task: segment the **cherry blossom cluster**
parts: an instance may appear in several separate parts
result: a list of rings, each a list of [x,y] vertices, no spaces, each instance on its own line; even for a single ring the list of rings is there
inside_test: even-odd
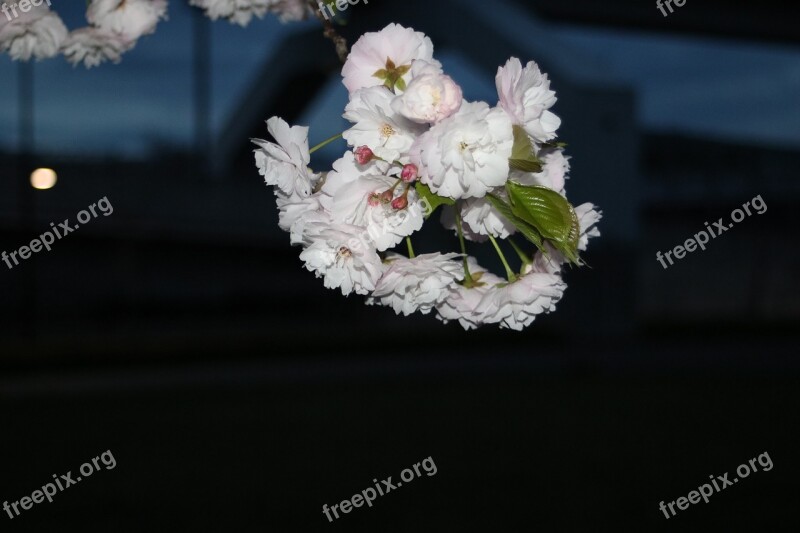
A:
[[[514,57],[497,70],[498,104],[466,101],[458,84],[443,72],[442,66],[433,56],[433,44],[426,35],[393,23],[380,31],[363,35],[352,48],[341,73],[350,97],[343,116],[353,125],[343,133],[309,150],[308,127],[292,126],[276,116],[266,122],[273,141],[254,139],[256,167],[276,194],[280,227],[289,233],[291,243],[301,247],[300,260],[329,288],[365,296],[367,304],[391,307],[397,314],[434,313],[442,322],[457,321],[467,330],[489,323],[520,331],[531,324],[537,315],[554,310],[566,287],[561,275],[564,263],[581,263],[578,252],[586,249],[590,237],[599,235],[596,225],[602,215],[589,203],[573,208],[566,200],[564,188],[569,166],[562,144],[555,141],[560,119],[549,110],[557,100],[547,78],[533,61],[525,65]],[[410,236],[422,229],[439,207],[438,220],[457,235],[461,252],[415,254]],[[350,147],[325,173],[310,169],[311,153],[342,136]],[[493,246],[506,270],[505,278],[491,273],[466,252],[466,240]],[[514,249],[514,261],[508,260],[502,249]]]
[[[139,38],[154,32],[159,21],[167,17],[168,0],[91,0],[87,2],[86,18],[89,26],[70,31],[56,12],[51,9],[52,1],[41,0],[28,3],[25,12],[18,7],[14,8],[14,15],[0,15],[0,53],[8,53],[12,59],[25,61],[51,58],[61,54],[73,65],[84,64],[88,69],[107,61],[118,63],[122,55],[134,47]],[[202,9],[212,20],[223,19],[245,27],[254,17],[261,18],[269,13],[277,15],[284,22],[302,20],[314,14],[307,0],[189,0],[189,4]]]

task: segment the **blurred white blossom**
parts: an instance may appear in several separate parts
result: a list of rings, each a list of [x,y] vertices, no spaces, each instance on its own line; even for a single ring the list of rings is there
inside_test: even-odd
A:
[[[304,0],[190,0],[189,3],[204,10],[207,16],[213,20],[225,19],[234,24],[246,26],[255,18],[262,18],[268,13],[276,14],[283,22],[304,20],[310,12],[308,3]]]
[[[166,17],[167,0],[91,0],[86,13],[87,19],[94,27],[115,33],[125,39],[134,41],[144,35],[153,33],[159,20]]]
[[[72,31],[63,45],[63,53],[68,62],[74,65],[81,63],[87,68],[95,67],[106,61],[119,64],[122,54],[133,46],[134,41],[127,40],[119,34],[110,31],[92,27],[87,27]]]
[[[27,12],[20,10],[17,16],[9,19],[4,15],[0,16],[0,53],[8,53],[12,59],[17,60],[28,61],[32,58],[39,60],[53,57],[58,54],[68,35],[68,30],[59,16],[49,8],[47,4],[42,3],[39,7],[31,5],[31,9]]]

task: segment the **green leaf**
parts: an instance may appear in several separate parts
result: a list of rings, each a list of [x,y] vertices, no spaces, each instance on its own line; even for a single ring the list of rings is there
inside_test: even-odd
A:
[[[512,169],[527,172],[542,172],[542,162],[536,157],[533,145],[529,137],[525,131],[521,126],[513,125],[514,142],[511,156],[509,160],[509,164]]]
[[[509,159],[509,165],[511,169],[525,172],[529,172],[538,173],[542,171],[542,167],[541,163],[533,161],[529,161],[517,159]]]
[[[580,228],[577,216],[573,208],[565,198],[557,192],[545,187],[537,186],[525,186],[509,181],[506,186],[509,196],[512,212],[538,230],[542,237],[550,241],[569,260],[575,263],[579,262],[577,247],[580,235]]]
[[[543,241],[542,237],[536,229],[524,220],[513,213],[511,206],[500,198],[490,193],[487,198],[495,209],[496,209],[517,228],[517,230],[539,249],[546,253],[546,250],[543,246]]]
[[[456,203],[453,199],[440,196],[433,193],[428,186],[419,181],[416,181],[415,188],[420,197],[424,199],[429,206],[429,211],[425,215],[426,218],[430,217],[437,208],[442,205],[453,205]]]

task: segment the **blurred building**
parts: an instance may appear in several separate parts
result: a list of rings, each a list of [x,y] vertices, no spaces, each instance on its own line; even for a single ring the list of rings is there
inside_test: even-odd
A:
[[[0,243],[9,252],[104,196],[114,205],[114,215],[96,220],[0,277],[2,329],[7,357],[69,353],[186,353],[223,346],[254,347],[295,337],[298,327],[291,317],[311,301],[321,313],[336,310],[344,321],[353,317],[391,329],[405,327],[386,310],[364,309],[360,302],[325,291],[302,266],[277,226],[274,202],[254,168],[248,138],[266,135],[263,120],[273,115],[312,125],[312,135],[322,138],[342,129],[341,109],[346,101],[332,47],[313,24],[284,29],[250,62],[251,75],[221,107],[214,90],[225,75],[225,62],[213,57],[231,46],[183,10],[174,17],[184,41],[177,77],[184,86],[176,120],[192,125],[174,135],[153,128],[150,145],[116,153],[83,145],[79,151],[57,149],[36,98],[44,89],[37,80],[65,76],[47,66],[21,67],[4,62],[0,69],[15,75],[17,97],[4,127],[18,131],[0,155]],[[572,23],[602,25],[636,39],[639,31],[654,31],[797,43],[790,23],[777,12],[741,29],[756,7],[726,7],[726,19],[706,19],[711,6],[695,6],[663,22],[656,9],[589,2],[487,2],[474,1],[380,3],[358,11],[343,31],[352,40],[363,32],[396,20],[429,33],[447,67],[456,71],[468,97],[492,99],[494,70],[510,55],[537,60],[548,73],[560,98],[556,110],[563,120],[562,138],[569,143],[573,179],[567,184],[574,202],[594,201],[603,208],[602,238],[593,242],[586,257],[592,268],[568,273],[571,286],[559,314],[543,318],[536,331],[566,336],[575,320],[607,335],[646,331],[653,327],[787,325],[800,318],[799,252],[785,245],[792,240],[786,214],[800,192],[793,172],[800,160],[800,143],[772,147],[769,142],[728,140],[699,132],[654,130],[643,121],[641,88],[609,66],[607,60],[569,36],[584,31]],[[759,193],[770,207],[769,216],[748,219],[732,233],[665,272],[654,257],[657,250],[668,250]],[[45,192],[31,189],[27,176],[37,165],[57,169],[58,186]],[[151,63],[137,63],[135,56],[100,73],[73,72],[68,76],[92,76],[92,83],[104,83],[99,76],[129,69],[128,62],[146,71]],[[438,336],[441,326],[431,317],[413,322],[422,335]],[[337,337],[336,323],[324,324],[328,336]],[[43,99],[70,106],[49,91]],[[338,147],[322,152],[322,159],[332,160]],[[116,131],[126,127],[109,115]],[[147,95],[131,106],[148,104]],[[447,16],[457,10],[457,24]],[[237,37],[257,42],[260,36]]]

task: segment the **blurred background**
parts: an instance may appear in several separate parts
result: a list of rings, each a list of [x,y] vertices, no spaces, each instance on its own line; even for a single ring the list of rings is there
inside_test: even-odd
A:
[[[800,252],[791,226],[800,198],[800,36],[797,7],[772,0],[757,3],[689,2],[665,18],[653,3],[537,0],[382,0],[350,6],[340,31],[351,42],[394,21],[428,33],[447,72],[463,86],[466,98],[497,102],[493,75],[510,55],[539,62],[552,81],[573,171],[566,187],[574,205],[591,200],[603,210],[602,237],[591,241],[584,268],[567,271],[568,290],[556,313],[541,317],[523,334],[486,328],[470,334],[429,317],[404,318],[322,288],[279,229],[274,199],[255,168],[249,138],[267,136],[264,120],[274,115],[310,127],[312,145],[346,128],[341,115],[347,99],[333,48],[316,21],[283,25],[272,16],[243,28],[209,20],[181,1],[170,2],[169,18],[116,65],[73,69],[62,58],[25,65],[0,55],[0,252],[10,252],[104,197],[114,207],[111,216],[98,218],[12,269],[0,262],[0,500],[14,501],[109,449],[118,464],[12,520],[0,514],[4,531],[257,531],[522,531],[651,530],[797,531],[799,390]],[[320,511],[430,456],[437,472],[330,523]],[[669,519],[657,508],[766,451],[776,465]],[[760,194],[768,208],[664,270],[655,258]],[[53,4],[69,27],[82,26],[82,2]],[[30,174],[37,168],[54,169],[58,180],[51,189],[34,189]],[[326,168],[345,148],[336,143],[314,155],[313,167]],[[442,248],[435,230],[415,241],[418,254]]]

